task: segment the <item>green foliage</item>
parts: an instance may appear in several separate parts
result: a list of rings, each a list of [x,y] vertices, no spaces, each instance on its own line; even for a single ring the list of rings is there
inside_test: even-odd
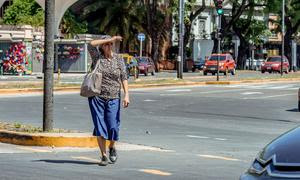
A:
[[[292,30],[295,34],[295,35],[299,33],[300,31],[300,1],[298,0],[286,0],[285,9],[286,22],[291,23],[289,24],[285,24],[288,26],[285,28],[296,28]],[[281,24],[282,18],[281,20],[282,8],[282,1],[274,0],[268,0],[267,12],[277,14],[279,15],[278,21],[274,20],[273,23],[277,24],[278,26],[277,32],[279,32],[281,28]]]
[[[255,18],[247,19],[240,18],[236,23],[236,26],[243,30],[241,31],[241,35],[243,35],[246,41],[251,44],[258,45],[263,43],[266,37],[271,35],[271,33],[266,23],[266,22],[254,19]],[[250,21],[250,25],[246,28],[243,28],[243,26],[249,21]]]
[[[62,33],[67,35],[66,38],[72,38],[77,34],[82,34],[88,32],[88,25],[87,21],[84,21],[82,22],[69,10],[65,13],[60,26],[61,26],[61,29]]]
[[[22,25],[26,24],[34,26],[42,26],[44,23],[44,13],[40,6],[33,0],[13,0],[13,4],[7,8],[4,15],[3,22],[4,24],[15,25]]]
[[[82,15],[82,19],[87,20],[89,24],[89,30],[90,32],[99,34],[120,35],[123,37],[123,49],[131,45],[138,44],[136,36],[139,32],[145,32],[144,27],[143,27],[146,21],[145,14],[145,8],[141,4],[139,0],[99,0],[91,3],[85,7]]]

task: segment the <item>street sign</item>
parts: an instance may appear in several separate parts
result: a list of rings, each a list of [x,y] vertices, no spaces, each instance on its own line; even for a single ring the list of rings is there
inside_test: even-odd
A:
[[[141,33],[139,33],[138,36],[138,40],[143,41],[145,40],[145,34]]]

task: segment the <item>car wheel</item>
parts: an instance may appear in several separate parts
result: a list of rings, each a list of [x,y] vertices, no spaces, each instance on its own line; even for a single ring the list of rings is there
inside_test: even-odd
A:
[[[192,68],[192,72],[195,72],[197,70],[194,68]]]
[[[215,73],[212,73],[212,75],[215,75]]]
[[[155,71],[153,70],[151,73],[152,77],[153,76],[155,75]]]
[[[231,72],[232,75],[235,75],[236,73],[236,69],[234,68]]]
[[[265,73],[264,69],[263,71],[262,69],[261,73]]]
[[[207,76],[207,72],[205,71],[203,71],[203,75],[206,76]]]

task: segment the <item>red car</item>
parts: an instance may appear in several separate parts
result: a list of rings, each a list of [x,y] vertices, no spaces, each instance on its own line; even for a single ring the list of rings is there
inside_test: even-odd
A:
[[[151,73],[151,75],[155,75],[155,66],[153,60],[149,57],[139,57],[137,58],[138,62],[138,65],[139,73],[144,74],[146,76],[148,76],[148,73]]]
[[[203,74],[206,75],[208,74],[206,73],[212,73],[212,75],[215,75],[217,72],[217,63],[219,57],[219,71],[220,73],[224,73],[224,75],[227,75],[227,73],[232,73],[230,74],[235,75],[236,73],[236,64],[233,58],[230,54],[213,54],[208,58],[210,59],[206,60],[203,70]]]
[[[263,73],[268,72],[270,73],[275,72],[281,72],[281,56],[271,56],[267,58],[266,62],[262,64],[261,68],[261,72]],[[285,72],[287,74],[289,70],[289,63],[288,59],[284,56],[283,61],[283,72]]]

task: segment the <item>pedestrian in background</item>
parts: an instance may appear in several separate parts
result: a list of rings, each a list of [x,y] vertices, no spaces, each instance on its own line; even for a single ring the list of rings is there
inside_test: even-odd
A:
[[[101,61],[98,67],[102,74],[101,95],[88,98],[90,108],[94,126],[94,130],[93,135],[97,137],[98,144],[101,152],[101,163],[98,165],[104,166],[108,165],[107,150],[106,144],[106,140],[110,140],[109,149],[109,158],[111,163],[115,163],[118,157],[116,149],[115,142],[119,140],[120,121],[121,87],[122,85],[124,91],[123,106],[125,108],[129,106],[128,79],[126,69],[123,59],[117,54],[113,50],[113,46],[116,42],[120,42],[123,38],[119,36],[104,36],[96,40],[91,41],[89,45],[88,44],[88,49],[92,59],[92,69],[96,67],[97,61]]]

